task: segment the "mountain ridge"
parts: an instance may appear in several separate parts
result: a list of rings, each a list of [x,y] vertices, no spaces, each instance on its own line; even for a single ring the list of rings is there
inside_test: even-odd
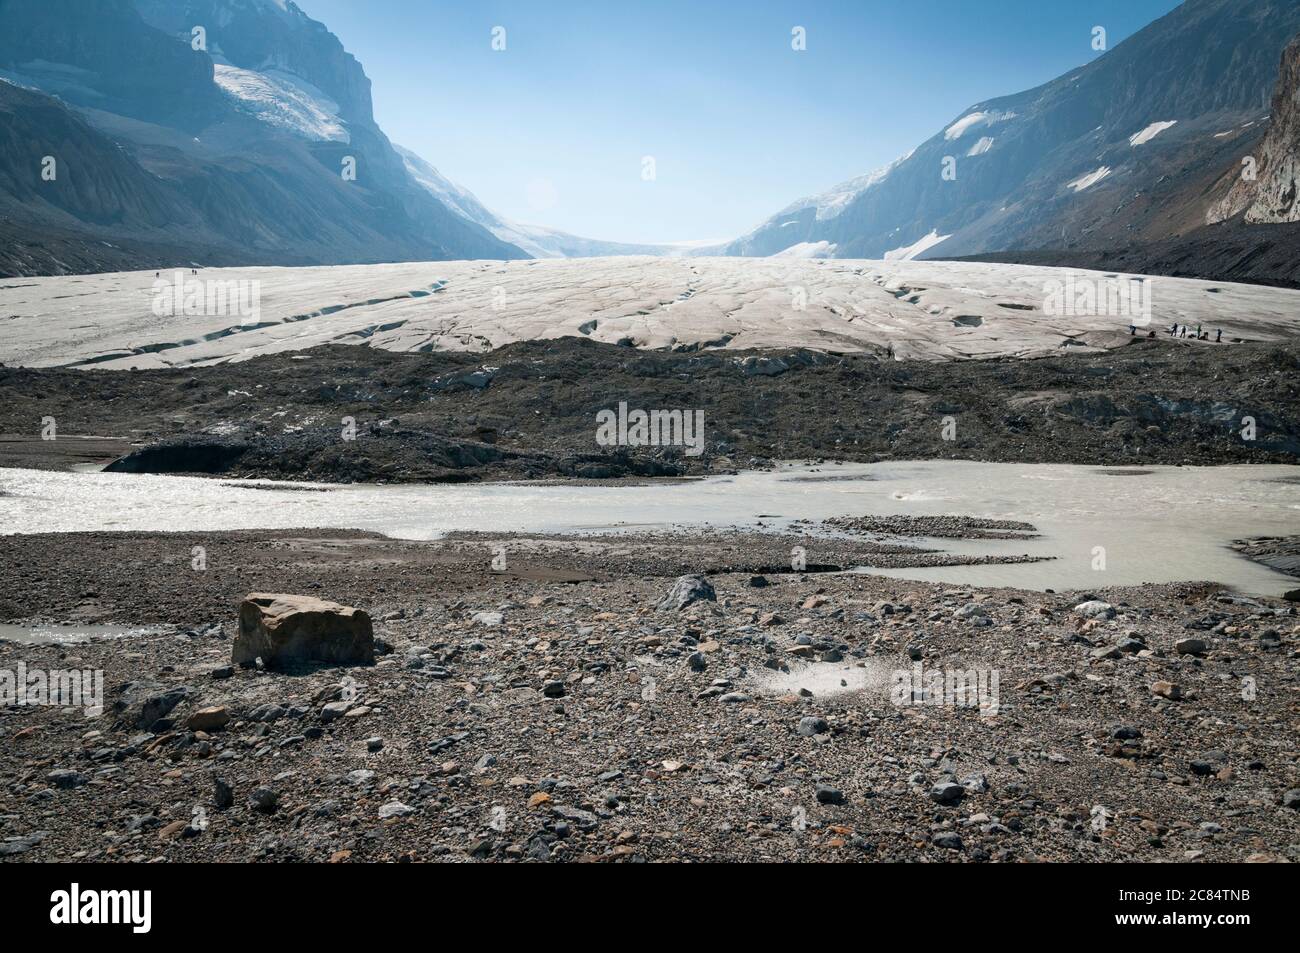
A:
[[[1213,141],[1213,135],[1263,114],[1274,84],[1281,47],[1300,29],[1300,5],[1284,0],[1255,0],[1247,5],[1224,0],[1189,0],[1094,60],[1034,88],[974,103],[878,178],[853,193],[832,216],[819,215],[811,205],[794,204],[718,250],[728,255],[772,255],[794,247],[822,244],[828,257],[880,258],[893,251],[903,252],[927,235],[950,236],[920,253],[926,257],[950,257],[1019,246],[1031,235],[1042,244],[1043,232],[1078,206],[1094,206],[1076,228],[1083,231],[1103,223],[1126,189],[1143,190],[1159,180],[1161,162],[1191,141]],[[943,178],[945,163],[951,163],[952,178]],[[1097,194],[1106,194],[1107,202],[1093,202]]]

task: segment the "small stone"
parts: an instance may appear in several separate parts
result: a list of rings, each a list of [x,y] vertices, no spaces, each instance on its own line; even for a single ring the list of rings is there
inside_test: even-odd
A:
[[[330,723],[338,719],[343,717],[352,706],[353,702],[341,701],[326,703],[321,709],[319,713],[319,718],[322,723]]]
[[[381,820],[410,815],[415,812],[415,809],[397,800],[393,800],[383,805],[379,808],[378,815]]]
[[[1151,686],[1152,693],[1172,700],[1182,700],[1183,694],[1181,687],[1171,682],[1162,680],[1154,682]]]
[[[185,720],[185,727],[191,731],[203,731],[208,732],[222,729],[232,720],[229,710],[223,706],[213,706],[196,710]]]
[[[1110,620],[1116,617],[1116,610],[1111,604],[1100,600],[1089,600],[1075,606],[1072,612],[1086,619]]]
[[[550,698],[558,698],[563,697],[566,693],[566,688],[563,681],[555,680],[547,680],[543,686],[543,696]]]
[[[797,733],[801,736],[809,737],[829,731],[829,723],[823,718],[811,716],[807,716],[800,719],[797,729]]]
[[[66,790],[78,787],[88,782],[86,776],[72,769],[55,769],[47,774],[46,779],[53,787]]]
[[[213,777],[213,801],[214,807],[218,810],[224,810],[230,808],[234,803],[234,799],[233,790],[227,782],[218,777]]]
[[[962,785],[952,782],[941,782],[934,785],[931,789],[929,795],[932,800],[939,804],[947,806],[954,805],[960,802],[966,792]]]
[[[931,842],[934,846],[954,850],[961,850],[964,846],[961,838],[956,832],[941,832],[934,835]]]
[[[180,836],[182,832],[187,828],[189,822],[182,820],[177,820],[167,825],[160,830],[158,836],[160,840],[170,840]]]
[[[249,799],[250,806],[259,813],[270,814],[275,812],[279,804],[279,795],[274,791],[265,787],[259,787],[252,792]]]
[[[1207,650],[1208,646],[1204,640],[1197,638],[1186,638],[1177,641],[1174,646],[1177,653],[1181,655],[1203,655]]]
[[[366,738],[365,744],[366,744],[367,751],[373,753],[382,750],[384,746],[384,739],[377,736]]]
[[[1292,809],[1300,810],[1300,789],[1290,789],[1283,794],[1282,801],[1282,806]]]
[[[839,805],[845,803],[845,798],[841,790],[829,785],[818,783],[815,787],[815,797],[818,803],[825,804]]]

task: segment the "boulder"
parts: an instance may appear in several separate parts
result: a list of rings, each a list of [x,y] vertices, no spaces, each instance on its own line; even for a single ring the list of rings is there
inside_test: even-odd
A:
[[[680,610],[698,601],[716,601],[716,594],[712,585],[703,575],[685,575],[678,578],[671,589],[658,604],[657,608],[662,611],[671,610]]]
[[[213,706],[200,709],[194,712],[186,719],[185,726],[188,730],[210,732],[223,728],[232,720],[229,710],[223,706]]]
[[[1100,600],[1088,600],[1074,607],[1074,613],[1086,619],[1096,619],[1107,620],[1115,618],[1117,612],[1112,605]]]
[[[260,657],[267,669],[313,662],[332,664],[374,664],[375,650],[371,619],[365,611],[306,596],[281,594],[254,593],[247,596],[240,607],[238,632],[232,650],[232,663],[247,666]]]

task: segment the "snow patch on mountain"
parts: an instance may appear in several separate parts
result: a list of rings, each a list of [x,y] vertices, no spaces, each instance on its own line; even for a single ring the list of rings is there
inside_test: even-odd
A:
[[[350,136],[343,121],[339,117],[339,106],[319,89],[297,76],[275,69],[262,72],[238,68],[228,63],[214,62],[214,81],[226,94],[236,100],[242,109],[262,121],[306,139],[318,141],[350,142]]]
[[[815,242],[801,242],[771,256],[777,258],[814,259],[832,258],[836,248],[836,244],[823,240]]]
[[[977,142],[967,153],[967,157],[979,156],[988,152],[994,144],[994,138],[990,137],[981,137]]]
[[[1109,175],[1112,170],[1107,166],[1103,166],[1069,183],[1067,187],[1071,188],[1076,192],[1081,192],[1089,188]]]
[[[810,208],[816,208],[815,218],[822,221],[835,218],[860,195],[884,182],[897,167],[912,156],[914,149],[887,165],[846,181],[823,193],[802,198],[792,203],[773,217],[778,218]]]
[[[884,261],[911,261],[929,249],[934,247],[952,237],[952,234],[942,236],[938,235],[937,229],[932,229],[929,233],[910,245],[904,246],[888,251],[884,255]]]
[[[1176,120],[1172,121],[1161,121],[1153,123],[1149,125],[1137,133],[1129,137],[1130,146],[1136,147],[1149,142],[1161,133],[1177,124]]]
[[[980,125],[990,125],[1016,118],[1017,114],[1009,111],[1008,112],[995,111],[976,111],[960,119],[945,130],[944,136],[946,140],[952,141],[960,138],[973,128]]]

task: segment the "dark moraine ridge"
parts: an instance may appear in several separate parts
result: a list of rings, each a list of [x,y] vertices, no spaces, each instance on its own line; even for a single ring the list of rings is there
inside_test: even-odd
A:
[[[0,465],[62,467],[71,460],[61,441],[39,441],[41,418],[55,417],[60,437],[83,434],[106,438],[102,460],[125,472],[192,472],[236,477],[399,482],[561,477],[594,479],[691,475],[811,457],[867,462],[891,459],[954,459],[1106,465],[1300,463],[1300,344],[1211,347],[1142,339],[1116,351],[1036,359],[940,363],[887,361],[871,355],[841,356],[803,350],[764,352],[763,374],[740,363],[746,352],[716,350],[690,353],[636,350],[574,338],[511,344],[491,352],[407,354],[360,347],[332,346],[208,367],[136,371],[0,368]],[[674,448],[605,449],[596,442],[596,414],[624,400],[630,408],[703,410],[705,442],[698,457]],[[1241,439],[1244,417],[1255,419],[1256,440]],[[356,419],[357,439],[341,439],[346,417]],[[945,417],[956,422],[956,439],[945,440]]]

